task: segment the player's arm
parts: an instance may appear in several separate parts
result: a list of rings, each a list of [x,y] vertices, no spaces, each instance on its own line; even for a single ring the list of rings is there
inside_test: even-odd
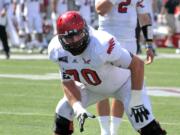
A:
[[[103,16],[110,11],[111,11],[112,7],[113,7],[113,3],[111,2],[114,0],[96,0],[95,7],[96,12],[99,14]]]
[[[153,34],[152,21],[151,21],[152,19],[149,13],[144,13],[146,14],[139,14],[138,17],[140,24],[142,32],[143,32],[144,38],[146,42],[146,51],[147,57],[145,63],[148,64],[152,63],[154,58],[153,48],[152,44],[153,40]]]
[[[144,62],[137,56],[133,55],[129,53],[129,55],[128,56],[127,51],[124,51],[124,54],[121,54],[120,62],[121,60],[122,65],[127,65],[126,61],[130,61],[130,64],[128,65],[128,69],[130,69],[131,73],[131,96],[128,109],[130,114],[130,116],[134,118],[136,122],[140,122],[139,121],[143,122],[149,119],[149,112],[146,108],[144,104],[143,97],[142,98],[142,93],[144,78]],[[127,56],[123,58],[123,55],[125,55]],[[124,63],[126,64],[123,64]]]
[[[108,48],[106,52],[108,53],[107,58],[105,57],[106,55],[102,58],[106,58],[109,61],[115,66],[117,66],[123,68],[129,69],[131,73],[131,98],[129,104],[129,113],[132,115],[130,116],[134,117],[138,122],[140,118],[141,121],[144,121],[148,119],[148,115],[149,113],[145,107],[144,104],[143,100],[142,93],[144,78],[144,62],[137,56],[132,54],[125,49],[121,47],[115,38],[112,38],[108,43]],[[145,119],[142,118],[144,117]],[[136,113],[137,112],[139,113]]]
[[[93,118],[95,118],[95,115],[93,115],[86,110],[82,105],[81,100],[81,95],[79,90],[75,83],[75,81],[71,80],[67,80],[69,81],[63,81],[63,85],[64,93],[73,109],[74,112],[78,120],[80,128],[80,132],[83,132],[84,130],[84,125],[85,121],[88,117]]]
[[[76,83],[72,80],[68,80],[70,81],[63,81],[63,85],[64,93],[66,96],[71,106],[73,106],[74,103],[82,101],[81,100],[81,96],[79,91],[75,84]]]
[[[130,69],[131,73],[131,81],[132,85],[131,83],[132,90],[136,90],[138,91],[142,90],[142,88],[144,80],[144,62],[138,57],[134,55],[133,54],[131,62],[128,68]]]
[[[146,42],[151,43],[152,43],[153,37],[152,21],[151,15],[149,13],[145,13],[143,14],[138,14],[138,17],[139,21],[143,34],[146,41]]]
[[[79,122],[80,129],[81,133],[84,129],[84,126],[83,128],[86,118],[90,117],[93,118],[95,117],[95,116],[86,111],[86,110],[82,105],[81,100],[81,96],[79,88],[76,85],[74,80],[72,80],[70,75],[66,74],[65,68],[63,68],[63,65],[60,65],[60,74],[62,81],[64,94],[68,100],[69,104],[72,106],[74,113],[76,116]],[[61,51],[60,46],[56,43],[59,43],[57,36],[50,41],[50,42],[48,46],[48,56],[50,60],[54,62],[59,64],[59,59],[61,56]],[[55,46],[56,45],[58,46]]]
[[[112,62],[114,66],[115,65],[119,67],[129,69],[131,73],[131,87],[132,91],[141,91],[142,89],[143,84],[144,80],[144,62],[137,56],[132,54],[125,49],[123,48],[121,48],[121,52],[119,49],[120,56],[117,61]]]
[[[134,90],[141,91],[142,89],[144,78],[144,64],[143,60],[141,60],[138,56],[134,55],[126,50],[127,49],[122,48],[119,43],[115,38],[111,39],[110,39],[108,43],[108,48],[106,52],[110,53],[109,54],[108,56],[107,54],[107,58],[106,57],[106,55],[103,55],[102,59],[105,58],[108,59],[108,61],[112,61],[110,62],[115,66],[127,69],[129,69],[131,73],[131,82],[132,90]],[[109,50],[112,52],[108,52]]]
[[[152,63],[154,58],[153,48],[152,44],[153,40],[153,31],[152,22],[152,18],[150,14],[150,7],[153,5],[149,5],[148,6],[149,2],[148,0],[143,0],[145,1],[139,1],[137,5],[137,9],[138,17],[142,32],[143,32],[144,38],[146,42],[146,51],[147,57],[145,63],[148,64]]]

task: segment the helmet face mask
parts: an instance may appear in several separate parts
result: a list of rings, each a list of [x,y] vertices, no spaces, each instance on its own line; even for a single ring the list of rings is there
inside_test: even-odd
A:
[[[86,48],[89,42],[89,35],[88,28],[85,21],[84,20],[79,14],[78,12],[74,11],[69,11],[67,12],[58,18],[57,23],[58,37],[61,44],[64,49],[68,51],[73,55],[78,55],[82,53]]]

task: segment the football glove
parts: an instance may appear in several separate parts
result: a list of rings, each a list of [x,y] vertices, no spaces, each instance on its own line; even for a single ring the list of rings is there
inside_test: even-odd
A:
[[[129,107],[130,117],[134,117],[134,118],[136,122],[136,123],[143,122],[149,119],[148,116],[150,114],[149,112],[144,105],[142,99],[142,91],[136,90],[132,90],[132,93],[130,102]]]
[[[87,112],[87,110],[86,109],[82,107],[81,102],[78,101],[74,103],[72,107],[76,116],[79,123],[80,128],[80,132],[83,132],[84,130],[84,124],[86,119],[89,118],[95,118],[95,115],[90,114],[92,113]]]
[[[84,130],[84,124],[86,119],[89,118],[95,118],[95,115],[93,115],[89,113],[84,113],[80,114],[77,118],[79,123],[80,131],[81,132],[85,131]]]

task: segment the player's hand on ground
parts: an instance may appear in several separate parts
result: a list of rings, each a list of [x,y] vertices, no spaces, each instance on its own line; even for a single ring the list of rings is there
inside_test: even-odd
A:
[[[86,119],[89,118],[95,118],[95,115],[93,115],[86,110],[82,105],[80,101],[78,101],[74,103],[72,107],[75,115],[76,115],[76,117],[79,123],[80,128],[80,132],[83,132],[84,130],[84,124]]]
[[[95,118],[95,115],[92,115],[92,114],[88,112],[86,112],[79,114],[79,116],[77,118],[79,123],[80,131],[81,132],[85,131],[84,130],[84,124],[86,119],[89,118]]]

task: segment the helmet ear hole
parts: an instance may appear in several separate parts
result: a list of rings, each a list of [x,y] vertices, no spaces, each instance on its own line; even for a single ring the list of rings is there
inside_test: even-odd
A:
[[[76,11],[68,11],[61,15],[57,20],[57,25],[58,37],[61,44],[64,49],[74,55],[78,55],[82,53],[86,48],[89,42],[89,35],[88,28],[85,21],[81,15]],[[76,35],[82,38],[78,39],[80,40],[74,41],[69,39]],[[84,33],[83,36],[80,34]],[[73,42],[70,42],[71,41]]]

